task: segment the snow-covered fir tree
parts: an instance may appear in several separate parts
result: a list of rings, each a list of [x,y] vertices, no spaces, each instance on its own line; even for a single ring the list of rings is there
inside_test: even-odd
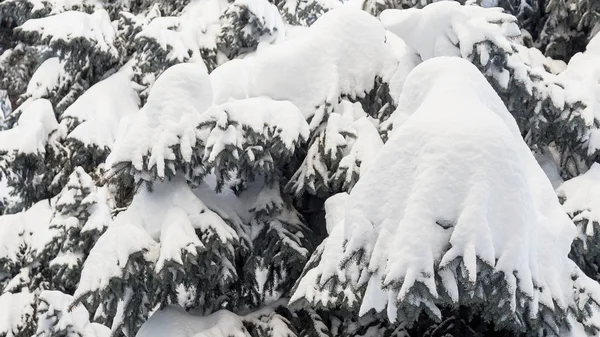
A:
[[[600,47],[598,3],[591,0],[388,1],[372,0],[162,0],[158,1],[58,0],[7,0],[0,2],[0,290],[0,336],[248,337],[597,336],[600,332],[599,186]]]

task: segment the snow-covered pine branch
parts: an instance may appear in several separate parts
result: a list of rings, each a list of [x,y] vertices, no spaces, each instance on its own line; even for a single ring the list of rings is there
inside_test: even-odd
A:
[[[291,300],[326,309],[344,307],[352,314],[364,315],[372,311],[386,312],[389,320],[415,324],[422,312],[435,320],[441,320],[443,308],[461,306],[477,309],[471,313],[513,332],[535,335],[542,332],[558,335],[569,328],[572,319],[582,322],[591,333],[599,328],[590,316],[590,307],[596,307],[600,298],[600,286],[585,275],[568,256],[575,228],[560,206],[549,182],[522,139],[515,121],[498,96],[473,65],[459,58],[439,57],[425,62],[413,70],[406,81],[395,118],[393,133],[376,158],[370,171],[361,179],[346,199],[341,198],[337,206],[343,210],[331,219],[330,234],[306,269]],[[453,128],[446,127],[451,120]]]

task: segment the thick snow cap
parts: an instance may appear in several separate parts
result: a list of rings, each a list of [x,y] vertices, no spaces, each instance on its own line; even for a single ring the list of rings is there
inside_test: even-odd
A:
[[[285,41],[258,53],[254,56],[230,61],[216,69],[210,75],[215,94],[213,103],[218,104],[226,102],[231,98],[240,99],[251,97],[267,96],[279,100],[289,100],[301,110],[306,118],[313,117],[316,107],[326,103],[335,104],[341,95],[361,96],[373,88],[375,77],[392,75],[397,63],[389,47],[385,42],[385,29],[378,19],[359,9],[345,7],[332,10],[321,16],[303,35],[291,40]]]
[[[112,152],[107,159],[107,167],[124,162],[131,162],[134,168],[139,171],[156,167],[157,173],[160,178],[165,177],[165,160],[175,160],[174,146],[179,144],[181,153],[189,154],[196,141],[195,129],[198,124],[198,118],[212,103],[212,90],[206,67],[201,63],[181,63],[168,68],[156,81],[152,87],[147,101],[143,108],[136,113],[122,118]]]
[[[371,170],[359,181],[346,200],[345,216],[337,215],[326,219],[338,219],[338,224],[327,224],[331,235],[316,252],[322,251],[320,263],[305,272],[291,301],[304,299],[313,305],[329,306],[345,302],[350,307],[360,307],[361,314],[373,309],[381,313],[385,308],[391,321],[399,317],[415,317],[413,312],[425,309],[431,315],[440,317],[440,307],[479,299],[483,305],[482,315],[497,321],[511,322],[523,329],[521,318],[539,318],[547,320],[545,308],[555,312],[555,304],[563,310],[588,303],[591,297],[599,300],[598,290],[567,256],[576,228],[561,208],[549,181],[521,137],[515,121],[500,99],[475,66],[460,58],[440,57],[425,62],[416,67],[407,78],[395,116],[393,133],[376,158]],[[514,313],[508,317],[493,316],[502,306]],[[483,282],[495,292],[483,295],[477,292]],[[585,287],[580,295],[573,290]]]

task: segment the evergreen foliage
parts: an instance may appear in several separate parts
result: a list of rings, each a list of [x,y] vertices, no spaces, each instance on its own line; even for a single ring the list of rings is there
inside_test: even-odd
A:
[[[595,336],[600,332],[600,251],[598,190],[600,141],[600,76],[599,55],[600,3],[594,0],[472,0],[435,3],[429,0],[367,0],[349,3],[336,0],[5,0],[0,3],[0,337],[56,336],[199,337],[334,337]]]

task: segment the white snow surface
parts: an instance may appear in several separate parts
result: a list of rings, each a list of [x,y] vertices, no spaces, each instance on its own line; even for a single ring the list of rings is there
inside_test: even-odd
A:
[[[15,337],[19,336],[22,329],[21,322],[25,321],[26,317],[30,317],[34,315],[34,309],[32,306],[35,300],[35,295],[26,288],[18,293],[13,293],[7,292],[1,295],[0,296],[0,334],[7,337]]]
[[[28,83],[25,95],[34,99],[48,97],[54,90],[58,88],[61,78],[65,76],[66,74],[64,70],[64,64],[60,62],[59,57],[52,57],[43,62],[35,71]]]
[[[554,303],[563,309],[575,306],[573,274],[580,274],[577,286],[588,280],[567,256],[576,229],[560,205],[549,181],[521,137],[516,123],[499,98],[475,66],[460,58],[442,57],[421,63],[407,78],[397,111],[392,135],[377,156],[372,170],[359,180],[346,201],[345,218],[336,225],[327,225],[334,230],[322,245],[322,259],[317,267],[307,272],[290,301],[306,298],[310,302],[327,304],[332,299],[324,285],[332,276],[351,281],[345,296],[352,302],[352,287],[367,285],[360,312],[387,310],[389,319],[394,322],[398,303],[409,300],[405,297],[416,281],[424,284],[435,299],[439,293],[433,275],[442,275],[444,288],[455,302],[459,301],[456,270],[447,269],[450,262],[461,256],[465,275],[474,283],[478,277],[477,259],[504,273],[511,295],[511,305],[514,311],[517,289],[532,297],[530,307],[535,314],[541,305],[554,309]],[[366,267],[350,266],[345,271],[338,268],[340,262],[359,249],[365,249]],[[600,298],[600,287],[590,282],[585,296]],[[424,303],[434,312],[439,312],[434,303]],[[382,288],[392,284],[402,286],[396,290]],[[420,299],[411,296],[411,303],[418,306]],[[543,293],[533,286],[543,286]]]
[[[218,336],[239,337],[246,337],[245,329],[239,316],[229,311],[225,310],[218,311],[208,316],[196,316],[189,314],[182,308],[178,306],[169,306],[153,314],[140,329],[135,337],[161,337],[165,336],[176,337],[214,337]]]
[[[157,244],[148,234],[143,228],[134,225],[126,222],[119,222],[119,217],[117,217],[114,224],[108,227],[106,231],[98,240],[91,250],[83,266],[81,276],[78,287],[75,292],[74,297],[79,298],[86,295],[90,292],[105,289],[113,278],[124,277],[126,272],[125,266],[129,260],[130,255],[138,252],[142,252],[144,259],[149,262],[155,262],[158,248]]]
[[[182,217],[188,218],[189,226],[194,229],[213,232],[224,242],[230,242],[238,239],[236,232],[224,221],[222,217],[207,207],[193,192],[183,178],[176,178],[170,181],[162,183],[157,182],[153,183],[153,192],[144,190],[137,194],[128,209],[117,216],[115,223],[128,223],[144,229],[153,239],[157,240],[164,235],[163,231],[172,227],[170,223],[179,223],[166,215],[173,209],[174,214],[180,221]],[[188,228],[178,229],[189,233]]]
[[[105,288],[112,277],[122,277],[123,271],[121,267],[125,265],[132,253],[145,251],[144,256],[147,261],[154,264],[157,272],[161,271],[166,261],[182,262],[182,251],[196,255],[196,248],[203,250],[205,246],[193,230],[198,229],[211,239],[215,239],[224,244],[237,244],[239,237],[237,231],[224,221],[229,219],[227,213],[220,210],[211,210],[192,191],[183,178],[176,178],[167,182],[154,182],[152,193],[144,188],[136,195],[128,209],[118,214],[113,223],[101,237],[91,251],[84,265],[80,283],[75,295],[77,297],[87,292]],[[231,218],[232,223],[239,223],[239,219]]]
[[[15,127],[8,130],[0,131],[0,149],[7,151],[17,151],[23,153],[45,153],[45,146],[52,137],[60,135],[59,125],[55,118],[53,109],[51,103],[45,99],[29,99],[22,104],[14,113],[22,112]]]
[[[80,123],[66,137],[79,140],[85,145],[96,145],[100,148],[112,148],[118,131],[120,119],[125,116],[137,112],[139,108],[139,98],[130,81],[130,68],[124,67],[120,71],[97,83],[87,90],[61,114],[62,124],[68,123],[68,119],[74,119]]]
[[[39,305],[38,310],[42,310],[46,312],[39,315],[36,336],[47,337],[52,337],[51,331],[69,331],[74,334],[79,334],[86,337],[110,337],[110,329],[100,324],[90,322],[90,317],[89,313],[83,305],[75,306],[72,311],[67,310],[73,302],[73,297],[59,291],[47,290],[41,292],[39,296]],[[55,312],[59,312],[58,321],[56,316],[50,316]]]
[[[576,54],[570,59],[566,69],[558,77],[566,82],[572,90],[573,94],[582,98],[584,102],[593,112],[596,119],[600,119],[600,62],[597,61],[600,59],[600,34],[598,34],[589,42],[585,52]],[[589,142],[589,154],[593,153],[595,150],[600,149],[600,130],[594,127]]]
[[[15,28],[23,32],[36,32],[40,34],[42,39],[50,38],[50,43],[61,40],[68,43],[76,39],[85,39],[95,43],[97,49],[114,55],[118,54],[113,44],[115,37],[115,32],[110,20],[108,13],[103,9],[98,9],[94,13],[90,14],[78,11],[66,11],[58,14],[36,19],[30,19],[17,28]],[[65,22],[69,23],[67,26]]]
[[[326,225],[328,234],[331,235],[334,227],[338,224],[343,222],[345,215],[345,209],[349,194],[344,192],[333,195],[325,201],[324,208],[325,206]]]
[[[143,157],[149,154],[148,170],[156,165],[158,176],[165,177],[165,165],[164,160],[174,160],[175,156],[172,147],[179,144],[184,160],[189,161],[191,157],[192,149],[196,142],[196,129],[198,117],[211,105],[212,97],[212,91],[206,68],[203,63],[182,63],[168,68],[156,81],[151,89],[146,103],[143,108],[135,113],[126,116],[122,119],[113,149],[106,162],[107,167],[123,162],[131,162],[135,169],[142,171],[144,167]]]
[[[237,99],[266,96],[279,100],[288,100],[295,104],[307,119],[315,114],[315,107],[326,103],[336,104],[340,95],[360,96],[373,88],[375,76],[380,76],[387,80],[396,68],[397,62],[385,41],[385,29],[379,20],[358,9],[343,7],[326,12],[309,28],[299,36],[275,45],[243,59],[236,59],[226,63],[214,70],[210,76],[213,86],[215,104],[221,104],[232,98]],[[318,125],[323,116],[313,119],[311,127]]]
[[[43,248],[50,237],[49,225],[52,214],[52,209],[48,200],[42,200],[25,211],[13,214],[0,216],[0,259],[5,259],[15,263],[19,261],[19,255],[20,248],[28,248],[28,251]]]
[[[413,8],[406,10],[389,9],[382,12],[380,18],[386,28],[399,37],[424,60],[442,56],[458,56],[470,60],[477,55],[482,65],[489,65],[492,59],[489,48],[480,42],[489,41],[507,55],[507,61],[503,68],[491,67],[486,75],[494,77],[503,88],[507,88],[511,80],[521,82],[529,93],[541,101],[549,98],[554,106],[559,110],[564,110],[566,103],[573,105],[582,100],[586,106],[581,113],[561,116],[567,123],[579,116],[589,128],[580,136],[582,141],[587,143],[590,155],[600,148],[600,132],[595,125],[598,113],[597,71],[598,65],[592,61],[599,57],[592,44],[590,51],[576,57],[571,66],[558,75],[565,67],[564,63],[546,58],[534,49],[525,48],[518,43],[521,34],[514,16],[502,12],[502,8],[485,8],[477,6],[463,6],[453,1],[440,1],[419,9]],[[582,76],[590,80],[586,82],[570,79]],[[531,75],[536,76],[542,80],[532,80]]]
[[[594,163],[586,173],[566,181],[561,186],[557,188],[557,194],[566,199],[563,205],[566,212],[572,215],[578,212],[581,212],[572,219],[575,222],[586,219],[592,222],[600,223],[600,164]],[[591,231],[594,226],[588,226]],[[594,232],[585,234],[592,235]]]
[[[382,11],[380,18],[386,28],[400,37],[425,60],[438,56],[461,56],[465,58],[473,52],[472,48],[475,43],[487,40],[492,41],[501,48],[509,51],[511,47],[507,39],[521,35],[514,16],[503,13],[501,8],[484,8],[477,6],[461,6],[458,2],[450,1],[441,1],[428,5],[421,9],[412,8],[406,10],[390,9]],[[501,24],[491,24],[491,22],[501,22]]]

